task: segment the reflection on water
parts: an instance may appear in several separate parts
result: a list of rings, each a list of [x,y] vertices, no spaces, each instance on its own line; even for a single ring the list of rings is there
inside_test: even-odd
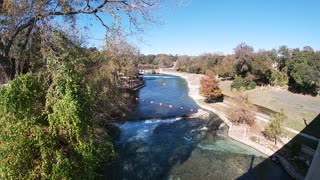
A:
[[[216,117],[212,119],[213,122],[209,128],[205,121],[197,119],[186,119],[181,117],[179,118],[154,118],[145,120],[133,121],[128,121],[124,123],[114,123],[121,131],[120,136],[113,141],[119,154],[119,158],[108,172],[108,179],[234,179],[246,173],[245,179],[268,179],[275,178],[288,179],[289,177],[283,172],[281,168],[269,161],[265,161],[264,155],[257,151],[249,147],[230,139],[226,135],[226,126],[222,125],[222,121]],[[187,84],[183,79],[173,76],[152,76],[144,76],[147,81],[147,86],[140,90],[139,99],[152,100],[155,102],[161,102],[175,106],[180,106],[197,109],[198,107],[187,95]],[[191,111],[183,111],[179,109],[165,109],[159,106],[155,107],[138,102],[134,114],[134,120],[145,119],[144,117],[151,117],[160,113],[161,117],[177,116],[189,113]],[[265,162],[264,166],[251,173],[247,173],[249,169],[262,162]]]

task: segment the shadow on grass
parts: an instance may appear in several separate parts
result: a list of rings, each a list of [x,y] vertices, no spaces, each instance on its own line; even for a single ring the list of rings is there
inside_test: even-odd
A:
[[[316,150],[319,142],[315,140],[305,137],[304,134],[310,135],[316,138],[320,139],[320,114],[310,123],[297,135],[282,148],[273,154],[273,155],[254,167],[250,167],[247,172],[238,178],[236,179],[279,179],[279,177],[272,177],[268,176],[268,172],[263,172],[264,171],[263,167],[266,167],[266,165],[269,161],[273,161],[280,164],[287,173],[294,179],[303,179],[307,175],[310,163],[312,167],[312,160],[314,151]],[[257,174],[261,174],[262,171],[265,176],[266,177],[257,177]],[[250,161],[254,161],[253,157]]]
[[[290,86],[289,86],[288,90],[293,93],[306,95],[310,95],[314,97],[316,97],[318,94],[318,88],[314,85],[310,87],[306,88],[299,87],[292,85]]]

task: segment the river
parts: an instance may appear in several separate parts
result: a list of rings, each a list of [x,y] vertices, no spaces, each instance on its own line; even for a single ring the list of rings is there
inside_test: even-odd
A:
[[[146,85],[132,98],[135,103],[132,113],[127,116],[127,122],[113,124],[120,129],[120,135],[113,140],[114,144],[119,157],[108,170],[108,179],[201,179],[291,179],[281,167],[271,161],[263,154],[254,149],[233,140],[227,137],[227,126],[214,113],[210,118],[210,127],[207,121],[195,118],[186,118],[186,115],[198,112],[199,107],[192,99],[188,97],[188,89],[186,81],[180,77],[165,75],[145,75]]]

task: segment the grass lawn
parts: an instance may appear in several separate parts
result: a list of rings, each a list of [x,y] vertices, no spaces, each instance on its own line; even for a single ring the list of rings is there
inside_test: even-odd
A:
[[[300,131],[306,127],[303,120],[304,118],[309,125],[320,113],[320,96],[314,97],[307,95],[295,94],[281,88],[265,86],[266,87],[256,87],[256,89],[243,92],[247,94],[251,102],[255,104],[269,109],[278,113],[282,107],[287,112],[289,120],[288,127]],[[231,91],[230,86],[233,81],[221,81],[220,84],[223,94],[231,97],[235,96],[238,92]],[[320,138],[320,122],[312,126],[315,126],[306,132],[309,134]]]

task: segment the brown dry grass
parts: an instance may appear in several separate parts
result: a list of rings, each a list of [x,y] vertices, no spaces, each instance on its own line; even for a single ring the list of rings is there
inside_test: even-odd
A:
[[[266,87],[257,87],[256,89],[244,92],[248,95],[250,101],[255,104],[279,112],[282,107],[288,114],[289,119],[288,126],[293,129],[300,131],[305,127],[304,123],[303,118],[309,123],[320,113],[320,96],[314,97],[307,95],[295,94],[281,88],[265,86]],[[235,91],[231,91],[230,87],[231,81],[220,81],[220,87],[223,93],[228,96],[233,97],[237,94]]]

